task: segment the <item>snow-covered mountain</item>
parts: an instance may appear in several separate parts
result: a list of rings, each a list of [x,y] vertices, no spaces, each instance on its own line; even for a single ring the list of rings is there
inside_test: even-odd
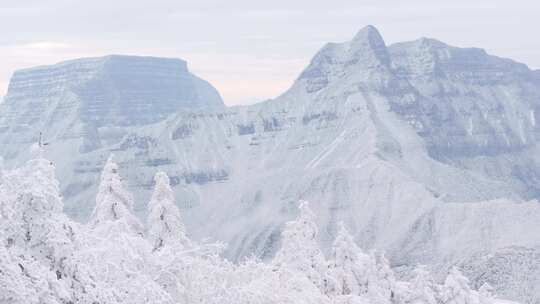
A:
[[[393,265],[408,269],[419,263],[430,265],[442,275],[452,264],[459,264],[473,280],[476,289],[486,281],[493,285],[502,297],[540,304],[540,204],[535,200],[539,196],[540,164],[538,145],[540,93],[540,75],[521,63],[492,56],[480,49],[460,49],[429,38],[387,46],[376,29],[369,25],[348,42],[325,44],[289,90],[277,98],[253,105],[226,108],[213,87],[190,73],[182,60],[116,56],[77,60],[15,73],[0,111],[0,152],[9,166],[24,162],[28,148],[43,131],[48,158],[55,160],[68,214],[84,222],[92,210],[100,170],[110,153],[114,153],[131,190],[137,194],[136,211],[144,213],[156,171],[167,171],[189,230],[195,238],[211,237],[229,243],[228,255],[234,259],[252,253],[268,258],[276,252],[283,223],[296,217],[298,200],[308,200],[316,213],[323,247],[327,249],[335,236],[338,221],[344,221],[361,247],[385,250]]]
[[[185,61],[177,59],[112,55],[100,58],[88,58],[68,61],[53,65],[21,70],[14,73],[10,83],[0,119],[0,128],[4,134],[11,134],[18,139],[14,143],[28,144],[29,139],[36,136],[35,130],[43,130],[52,138],[83,138],[83,144],[78,148],[81,154],[107,145],[108,138],[97,130],[102,127],[121,127],[143,125],[158,122],[180,107],[194,108],[201,107],[223,108],[224,105],[217,91],[209,84],[189,72]],[[9,158],[19,151],[15,149],[3,152]]]

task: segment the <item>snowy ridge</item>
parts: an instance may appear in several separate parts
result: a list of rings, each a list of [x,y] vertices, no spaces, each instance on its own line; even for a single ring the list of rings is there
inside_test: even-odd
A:
[[[114,153],[130,191],[135,194],[134,211],[140,218],[145,218],[156,171],[167,171],[178,204],[184,214],[185,226],[195,241],[208,237],[228,244],[225,255],[235,260],[254,253],[265,260],[272,259],[280,247],[280,236],[285,223],[297,216],[297,201],[308,200],[316,215],[322,251],[328,256],[339,228],[337,223],[344,222],[360,247],[385,251],[391,263],[407,272],[419,264],[427,264],[437,278],[444,278],[449,267],[458,264],[467,273],[476,289],[488,281],[502,297],[529,303],[540,303],[540,290],[528,288],[539,275],[538,264],[540,236],[534,233],[540,221],[538,198],[540,179],[540,162],[537,142],[540,89],[537,73],[518,63],[492,56],[479,49],[459,49],[432,39],[424,39],[387,46],[377,30],[370,26],[361,30],[351,41],[325,45],[289,90],[275,99],[250,106],[224,108],[183,106],[168,112],[150,113],[152,120],[140,125],[138,113],[121,112],[132,125],[108,119],[89,124],[77,110],[70,110],[70,115],[52,116],[57,103],[80,104],[82,99],[71,91],[51,98],[55,103],[39,114],[39,123],[26,125],[7,123],[8,128],[0,129],[0,141],[7,147],[0,152],[9,167],[24,163],[28,146],[42,130],[49,145],[44,153],[56,163],[66,212],[77,220],[86,222],[93,209],[101,170],[110,153]],[[33,99],[17,99],[19,89],[13,89],[0,107],[0,121],[22,121],[26,119],[25,105],[32,105]],[[96,96],[107,91],[98,86]],[[126,81],[135,96],[138,91]],[[53,89],[48,87],[35,93]]]

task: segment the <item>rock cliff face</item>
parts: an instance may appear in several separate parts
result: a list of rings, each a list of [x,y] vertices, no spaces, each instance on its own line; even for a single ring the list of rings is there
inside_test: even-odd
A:
[[[378,31],[372,25],[361,30],[350,42],[326,44],[287,92],[276,98],[255,105],[225,108],[212,87],[187,72],[184,61],[123,57],[81,60],[15,73],[6,102],[0,106],[0,142],[7,147],[0,152],[9,164],[24,160],[27,148],[42,129],[48,142],[47,155],[57,163],[68,213],[83,221],[92,208],[99,171],[110,152],[120,161],[122,175],[138,198],[137,209],[143,215],[156,170],[167,170],[189,229],[196,238],[209,236],[229,243],[228,255],[234,259],[254,252],[266,259],[274,253],[283,223],[295,216],[298,199],[310,201],[318,216],[323,246],[332,242],[338,221],[344,221],[362,247],[386,250],[394,265],[406,269],[418,263],[430,264],[442,274],[449,264],[461,264],[478,285],[486,281],[497,287],[500,295],[530,303],[540,303],[540,291],[526,292],[520,287],[534,284],[528,278],[540,276],[537,265],[540,248],[540,205],[537,201],[540,177],[537,118],[540,99],[539,74],[522,64],[488,55],[481,49],[460,49],[429,38],[386,46]]]
[[[536,141],[538,130],[536,123],[540,93],[533,73],[525,65],[489,55],[482,49],[462,49],[449,46],[435,40],[421,39],[416,41],[392,45],[390,49],[396,74],[410,83],[416,91],[413,99],[405,103],[395,102],[395,111],[406,117],[414,125],[421,136],[425,138],[432,155],[439,158],[484,155],[495,155],[533,145]]]
[[[407,98],[390,98],[392,110],[406,120],[424,140],[430,156],[440,161],[460,167],[471,169],[485,175],[514,185],[523,198],[535,198],[539,196],[537,159],[535,151],[539,133],[538,121],[540,98],[539,83],[535,73],[523,64],[489,55],[484,50],[474,48],[464,49],[453,47],[432,39],[420,39],[416,41],[395,44],[389,47],[394,73],[403,85],[395,85],[408,91]]]

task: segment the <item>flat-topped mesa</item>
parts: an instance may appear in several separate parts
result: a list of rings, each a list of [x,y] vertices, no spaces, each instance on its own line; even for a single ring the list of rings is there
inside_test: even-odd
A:
[[[138,125],[156,122],[181,108],[225,107],[217,91],[208,83],[189,73],[185,60],[176,59],[134,56],[111,55],[106,57],[76,59],[52,65],[16,71],[11,80],[6,98],[6,106],[13,107],[11,118],[20,123],[29,124],[44,119],[44,113],[57,110],[76,109],[78,117],[84,122],[98,126],[105,125]]]
[[[358,74],[360,79],[367,80],[372,76],[374,71],[381,71],[389,68],[391,60],[383,38],[375,27],[370,25],[361,29],[354,37],[351,41],[340,43],[327,43],[314,57],[307,68],[302,72],[297,81],[297,83],[305,82],[307,92],[315,92],[325,87],[331,82],[344,76],[353,73]]]

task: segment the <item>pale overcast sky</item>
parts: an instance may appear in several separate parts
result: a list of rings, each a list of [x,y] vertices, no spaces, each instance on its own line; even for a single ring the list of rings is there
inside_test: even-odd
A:
[[[177,57],[187,60],[191,71],[212,83],[219,90],[227,104],[241,104],[274,97],[286,90],[320,47],[326,42],[338,42],[348,40],[363,26],[371,24],[378,28],[388,44],[423,37],[432,37],[457,46],[478,46],[497,56],[508,57],[527,64],[532,68],[540,68],[540,0],[456,0],[448,1],[426,0],[352,0],[348,1],[288,0],[257,1],[251,0],[192,0],[156,0],[152,1],[118,0],[73,1],[67,0],[0,0],[0,96],[5,94],[11,74],[17,69],[56,62],[79,57],[98,56],[109,54],[126,54]]]

